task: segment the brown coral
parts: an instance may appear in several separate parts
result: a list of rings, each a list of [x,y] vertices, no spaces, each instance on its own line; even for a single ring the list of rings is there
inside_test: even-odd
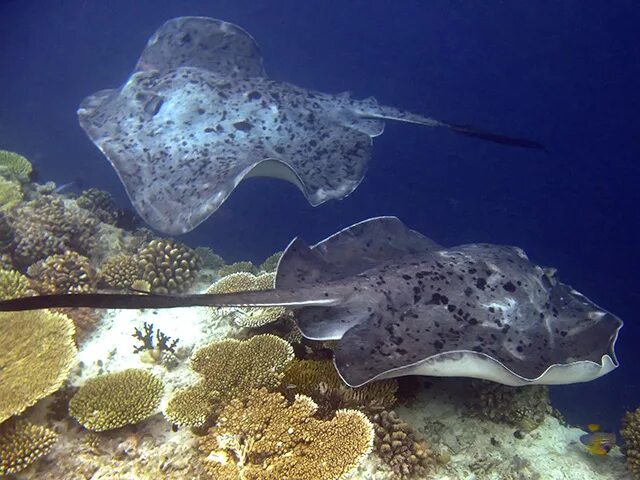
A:
[[[317,405],[308,397],[299,394],[291,405],[280,393],[272,393],[264,388],[251,392],[242,399],[233,399],[222,411],[218,422],[201,441],[200,448],[206,456],[203,461],[206,471],[217,480],[246,479],[259,480],[284,479],[307,480],[335,480],[345,478],[355,470],[362,459],[371,452],[373,435],[372,424],[362,413],[354,410],[339,410],[333,419],[326,421],[313,418]]]
[[[634,411],[627,412],[622,420],[622,427],[620,431],[625,443],[624,448],[624,452],[626,456],[628,469],[636,479],[640,479],[640,407]]]
[[[371,417],[375,431],[374,449],[378,456],[391,468],[395,479],[424,478],[426,474],[434,470],[437,462],[423,439],[418,439],[416,433],[411,426],[399,418],[395,412],[385,410]]]
[[[15,421],[11,420],[0,425],[0,476],[20,472],[33,463],[39,458],[47,454],[55,443],[57,439],[57,434],[53,431],[45,427],[36,425],[23,420]]]
[[[134,282],[140,279],[142,272],[141,265],[134,256],[121,254],[110,258],[104,261],[100,267],[100,275],[101,281],[111,287],[119,289],[127,289],[131,288]]]
[[[67,250],[75,251],[83,255],[91,255],[95,245],[95,237],[98,230],[99,222],[89,211],[71,206],[66,206],[61,198],[50,196],[45,196],[22,204],[12,210],[10,215],[10,219],[15,232],[15,239],[14,260],[20,265],[29,265],[47,257],[51,255],[63,253]]]
[[[129,369],[123,371],[107,374],[90,379],[78,390],[69,403],[69,414],[86,428],[95,431],[109,430],[140,422],[150,416],[157,411],[164,391],[163,382],[156,376],[150,372],[140,369]]]
[[[91,266],[88,258],[72,251],[67,251],[63,254],[58,254],[50,256],[43,260],[29,267],[28,274],[36,283],[39,290],[44,294],[69,293],[89,293],[96,290],[97,276],[95,271]]]
[[[107,192],[94,188],[90,188],[87,190],[83,191],[76,201],[79,207],[90,211],[102,222],[112,225],[116,225],[121,216],[121,212],[117,207],[111,195]]]
[[[200,426],[219,409],[220,404],[228,399],[243,395],[252,389],[264,386],[274,388],[280,384],[285,366],[293,359],[293,350],[290,344],[276,336],[267,334],[255,336],[248,340],[242,341],[227,339],[211,343],[195,352],[190,361],[191,368],[203,378],[199,382],[176,393],[169,401],[164,413],[169,420],[180,425]]]
[[[200,259],[192,249],[183,244],[168,239],[166,240],[152,240],[138,253],[137,257],[141,265],[142,273],[142,279],[148,281],[151,286],[151,292],[164,294],[169,293],[181,293],[186,291],[193,283],[200,268]]]
[[[0,351],[0,423],[11,416],[20,413],[40,399],[58,390],[62,385],[75,361],[77,351],[73,341],[74,327],[72,321],[66,316],[45,310],[33,311],[0,313],[0,336],[3,340],[3,347]]]

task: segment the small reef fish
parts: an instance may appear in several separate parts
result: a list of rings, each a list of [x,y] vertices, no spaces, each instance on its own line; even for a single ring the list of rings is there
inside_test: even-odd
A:
[[[580,437],[580,441],[585,447],[588,452],[594,455],[603,456],[608,454],[616,443],[616,434],[598,431],[600,426],[593,424],[589,424],[588,427],[591,433],[585,434]]]

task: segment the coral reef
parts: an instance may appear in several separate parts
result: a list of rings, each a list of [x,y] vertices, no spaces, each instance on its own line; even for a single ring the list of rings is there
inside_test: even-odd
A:
[[[14,239],[14,232],[10,222],[7,216],[4,212],[0,211],[0,252],[7,253],[12,246]]]
[[[67,293],[88,293],[96,291],[97,277],[95,270],[91,267],[89,259],[73,251],[66,251],[62,254],[56,254],[38,262],[28,268],[28,274],[36,283],[38,290],[44,294]]]
[[[255,266],[249,261],[242,261],[223,266],[218,269],[218,274],[223,277],[230,275],[234,273],[244,272],[255,273],[257,270]]]
[[[373,423],[375,432],[374,449],[378,456],[392,469],[394,479],[424,478],[426,474],[432,472],[436,466],[435,458],[427,446],[426,442],[417,438],[416,433],[410,425],[399,418],[395,412],[385,410],[374,415],[371,419]]]
[[[20,472],[33,463],[39,458],[48,454],[58,437],[55,432],[45,427],[36,425],[23,420],[15,421],[11,420],[0,425],[0,476]]]
[[[634,411],[627,412],[622,420],[622,427],[620,431],[622,437],[625,443],[624,448],[624,452],[626,456],[628,469],[636,479],[640,479],[640,407]]]
[[[202,268],[213,270],[216,270],[220,268],[225,265],[225,261],[221,256],[217,254],[210,248],[201,246],[194,249],[194,250],[200,259],[202,264]]]
[[[283,254],[283,252],[281,251],[275,253],[270,256],[259,266],[259,270],[266,272],[275,272],[279,261]]]
[[[0,175],[6,179],[21,183],[25,183],[29,182],[32,171],[32,165],[25,157],[14,152],[4,150],[0,150]]]
[[[149,417],[157,411],[164,391],[163,382],[155,375],[145,370],[139,369],[129,369],[118,372],[107,374],[90,379],[82,386],[69,402],[69,414],[88,430],[101,431],[114,429],[127,425],[137,423]]]
[[[244,398],[231,400],[222,411],[218,422],[201,441],[200,448],[205,455],[203,462],[209,475],[217,480],[248,478],[258,480],[281,479],[312,480],[335,480],[345,478],[354,472],[361,461],[372,450],[373,430],[370,421],[360,412],[353,410],[339,410],[333,419],[326,421],[313,418],[317,407],[309,397],[298,395],[291,406],[280,393],[271,393],[264,388],[257,391],[252,391]]]
[[[525,432],[529,432],[535,429],[553,411],[550,404],[548,387],[537,385],[522,387],[512,387],[481,380],[472,380],[470,384],[474,393],[469,395],[468,407],[479,417],[498,422],[502,422],[516,427]]]
[[[154,340],[154,327],[152,323],[144,322],[143,327],[143,331],[135,327],[133,337],[140,341],[141,344],[134,346],[134,353],[142,353],[143,357],[143,361],[150,363],[159,363],[166,354],[175,354],[175,348],[179,340],[175,338],[172,342],[170,337],[157,329],[155,329],[155,343]]]
[[[0,312],[0,336],[3,340],[3,347],[0,351],[0,423],[11,416],[20,413],[40,399],[58,390],[62,385],[75,361],[77,351],[73,341],[74,329],[73,322],[66,316],[45,310],[28,312]]]
[[[14,260],[20,265],[28,265],[54,254],[61,254],[68,250],[75,251],[83,255],[90,256],[95,245],[95,237],[98,230],[99,221],[89,212],[79,208],[67,207],[61,198],[50,196],[45,196],[19,205],[10,212],[10,219],[15,232],[15,241]]]
[[[142,273],[142,279],[148,281],[151,286],[151,292],[164,294],[185,292],[193,283],[200,268],[200,260],[193,250],[185,245],[175,241],[167,239],[168,240],[153,240],[140,250],[137,256],[141,265]]]
[[[107,259],[100,265],[100,280],[108,286],[119,289],[130,289],[134,282],[140,278],[142,274],[142,266],[134,256],[122,254]]]
[[[191,368],[201,376],[201,381],[174,394],[170,399],[164,413],[168,420],[179,425],[192,426],[202,426],[209,417],[214,416],[224,402],[228,399],[244,395],[253,388],[263,387],[276,388],[282,380],[284,367],[293,359],[293,350],[290,344],[276,336],[267,334],[255,336],[248,340],[242,341],[227,339],[211,343],[195,352],[190,361]]]
[[[4,178],[0,177],[0,211],[7,211],[19,204],[23,199],[23,193],[20,184],[16,182],[7,180]]]
[[[228,275],[220,279],[208,288],[207,293],[228,293],[244,291],[265,290],[270,289],[274,287],[275,273],[265,273],[257,276],[248,272],[236,272]],[[247,307],[239,308],[237,307],[232,309],[234,322],[237,326],[256,328],[276,321],[286,314],[286,309],[283,307]],[[211,308],[215,318],[218,314],[219,308]]]
[[[122,213],[117,207],[111,195],[107,192],[94,188],[90,188],[87,190],[83,191],[76,201],[79,207],[90,211],[102,222],[115,226],[122,215]]]
[[[61,308],[53,310],[67,316],[72,320],[75,326],[75,339],[76,345],[81,345],[84,341],[96,328],[104,314],[104,310],[100,309],[84,308]]]
[[[36,294],[35,290],[32,288],[31,283],[28,278],[18,271],[12,270],[4,270],[0,269],[0,300],[23,297]]]

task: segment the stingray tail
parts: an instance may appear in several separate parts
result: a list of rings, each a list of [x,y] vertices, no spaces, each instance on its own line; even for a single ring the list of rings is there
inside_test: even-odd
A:
[[[524,138],[507,136],[502,134],[488,131],[463,124],[450,123],[423,116],[386,106],[372,105],[373,99],[366,99],[365,102],[370,102],[364,110],[358,113],[363,118],[370,118],[391,120],[422,125],[432,127],[445,127],[455,133],[477,138],[495,143],[525,148],[540,149],[545,149],[544,145],[534,140]]]
[[[60,294],[25,297],[0,301],[0,311],[19,311],[66,307],[81,307],[115,309],[173,308],[195,306],[209,306],[213,307],[234,306],[262,307],[279,306],[298,308],[309,306],[330,306],[340,303],[341,299],[328,297],[320,299],[309,298],[304,291],[276,290],[267,290],[221,294],[200,294],[178,295],[93,293],[89,294]]]

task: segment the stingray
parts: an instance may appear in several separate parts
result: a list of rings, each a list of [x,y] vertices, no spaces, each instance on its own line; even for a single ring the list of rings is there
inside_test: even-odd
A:
[[[349,386],[360,386],[373,380],[413,374],[437,376],[459,376],[481,378],[513,386],[531,384],[566,384],[592,380],[609,372],[618,366],[614,348],[622,321],[559,280],[554,270],[534,265],[520,248],[487,244],[470,244],[447,248],[408,228],[396,217],[376,217],[351,226],[310,247],[298,237],[292,241],[279,261],[274,290],[215,295],[201,294],[176,296],[115,294],[85,294],[30,297],[0,302],[0,311],[72,306],[115,308],[154,308],[196,305],[238,306],[287,306],[293,310],[298,326],[304,337],[315,340],[335,340],[334,360],[337,371]]]
[[[541,144],[530,140],[508,137],[459,124],[451,124],[378,104],[374,98],[355,100],[345,93],[333,96],[268,79],[258,47],[249,34],[236,25],[207,17],[180,17],[168,21],[150,38],[131,75],[121,88],[100,91],[84,99],[78,110],[80,125],[113,165],[135,209],[151,227],[169,234],[180,234],[192,230],[216,211],[244,177],[260,176],[280,178],[295,184],[314,207],[330,199],[341,199],[353,192],[363,179],[372,150],[372,138],[383,133],[385,119],[451,129],[455,132],[495,142],[539,149]]]

